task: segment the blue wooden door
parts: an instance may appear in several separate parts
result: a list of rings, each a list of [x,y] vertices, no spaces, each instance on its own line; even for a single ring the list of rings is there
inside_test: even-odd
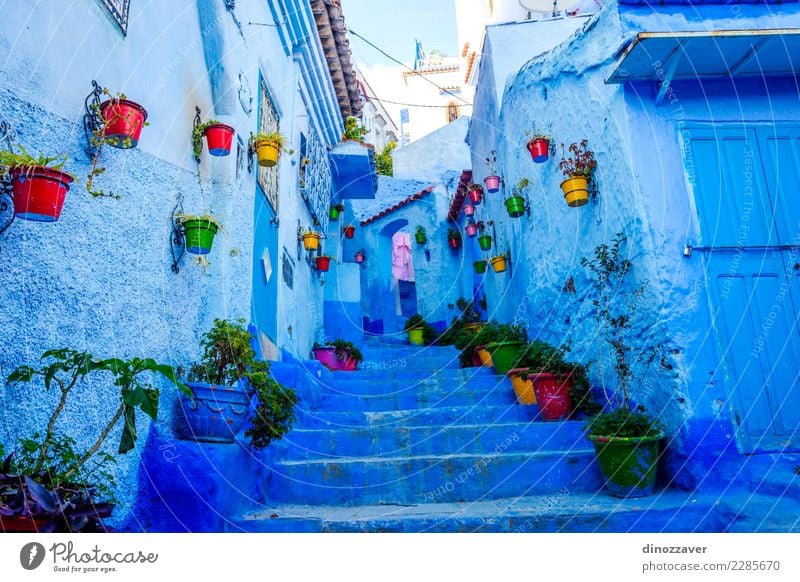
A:
[[[686,143],[687,169],[695,194],[712,315],[737,430],[739,446],[743,452],[800,450],[800,293],[800,247],[791,246],[800,244],[800,205],[796,201],[800,176],[800,127],[792,124],[775,126],[697,126],[687,128],[690,136]]]

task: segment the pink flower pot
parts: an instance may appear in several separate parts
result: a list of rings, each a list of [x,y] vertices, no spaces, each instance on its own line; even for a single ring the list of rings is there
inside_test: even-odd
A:
[[[470,204],[466,204],[463,209],[465,216],[470,217],[474,215],[475,213],[475,207]]]
[[[338,370],[340,365],[334,348],[332,347],[315,348],[313,351],[315,359],[326,367],[331,370]]]
[[[484,180],[488,193],[495,193],[499,191],[500,187],[500,181],[501,181],[499,176],[487,176]]]
[[[475,224],[468,224],[465,229],[466,233],[468,237],[475,237],[477,233],[477,225]]]

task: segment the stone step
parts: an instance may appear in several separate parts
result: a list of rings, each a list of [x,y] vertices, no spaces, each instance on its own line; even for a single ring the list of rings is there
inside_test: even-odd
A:
[[[388,458],[384,457],[355,457],[337,460],[318,459],[275,462],[268,484],[268,499],[279,502],[319,505],[326,504],[339,505],[438,503],[495,499],[538,493],[553,493],[565,487],[572,492],[597,490],[603,485],[592,449],[576,449],[568,453],[547,451],[530,453],[460,454]]]
[[[508,381],[506,377],[494,373],[493,369],[482,367],[477,368],[431,369],[426,369],[415,366],[411,368],[404,368],[389,370],[366,369],[350,372],[336,372],[330,375],[330,379],[325,380],[326,385],[355,394],[390,393],[398,390],[417,386],[423,383],[437,383],[449,386],[461,386],[475,382],[503,382]]]
[[[336,430],[293,430],[281,440],[271,446],[277,457],[293,460],[327,458],[331,460],[350,457],[386,457],[458,454],[490,454],[498,452],[519,452],[564,451],[574,448],[585,448],[587,444],[581,422],[568,421],[560,423],[533,422],[508,424],[461,425],[437,427],[367,428]]]
[[[297,421],[295,428],[306,429],[378,428],[422,426],[440,426],[474,424],[516,423],[541,420],[538,405],[525,406],[512,404],[510,405],[484,405],[409,409],[403,410],[376,412],[360,411],[343,411],[339,412],[311,411],[301,407],[296,409]]]
[[[289,505],[276,504],[262,507],[228,522],[226,531],[245,532],[482,532],[529,533],[540,532],[672,533],[734,531],[736,527],[735,510],[726,495],[702,494],[665,490],[651,497],[636,499],[617,499],[602,493],[580,493],[563,489],[553,493],[465,503],[436,503],[405,505],[367,505],[356,507]],[[793,526],[784,526],[780,531],[800,531],[800,523]],[[770,519],[766,519],[757,531],[769,531]]]

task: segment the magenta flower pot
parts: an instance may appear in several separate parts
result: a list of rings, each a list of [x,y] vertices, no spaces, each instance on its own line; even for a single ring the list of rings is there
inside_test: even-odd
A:
[[[477,233],[477,225],[475,224],[468,224],[465,229],[466,233],[468,237],[475,237]]]
[[[495,193],[499,191],[500,187],[500,176],[487,176],[484,180],[486,187],[488,192]]]
[[[473,205],[469,204],[465,205],[463,209],[465,216],[470,217],[474,215],[475,213],[475,208]]]
[[[482,198],[482,192],[478,189],[469,191],[468,195],[471,202],[473,206],[481,204]]]
[[[340,362],[335,353],[335,349],[332,347],[315,348],[313,351],[315,359],[326,367],[331,370],[336,370],[340,369]]]

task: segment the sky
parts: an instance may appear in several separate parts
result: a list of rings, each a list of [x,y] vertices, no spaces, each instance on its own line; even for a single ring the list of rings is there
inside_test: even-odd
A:
[[[397,59],[406,63],[413,63],[414,55],[414,39],[419,38],[426,52],[436,49],[450,56],[457,56],[457,36],[454,0],[342,0],[341,4],[348,29],[355,31]],[[372,66],[380,64],[392,64],[392,62],[355,36],[350,35],[351,48],[358,62]]]

